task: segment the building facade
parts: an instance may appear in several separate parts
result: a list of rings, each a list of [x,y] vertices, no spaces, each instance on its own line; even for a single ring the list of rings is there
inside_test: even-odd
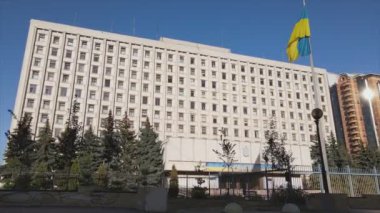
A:
[[[265,131],[272,116],[277,122],[278,132],[286,138],[286,146],[293,153],[295,165],[311,165],[310,152],[310,138],[316,133],[310,110],[314,109],[313,97],[312,76],[309,67],[276,61],[235,54],[228,49],[164,38],[157,41],[36,20],[31,20],[14,112],[19,117],[27,113],[33,117],[32,130],[38,137],[38,132],[48,118],[55,135],[59,135],[63,129],[74,99],[80,104],[79,121],[85,130],[90,126],[99,134],[110,109],[118,122],[127,112],[135,130],[142,126],[147,116],[164,143],[165,169],[170,170],[174,163],[179,171],[193,171],[195,165],[201,164],[202,170],[217,171],[222,170],[222,164],[212,150],[219,149],[219,129],[224,128],[230,141],[237,144],[235,170],[248,170],[263,163],[261,154],[265,144]],[[334,131],[326,69],[316,68],[322,108],[324,112],[323,123],[324,132]],[[17,124],[13,119],[12,128]]]
[[[337,84],[332,89],[336,88],[336,93],[338,98],[339,110],[341,122],[335,122],[337,130],[337,132],[341,131],[343,132],[345,144],[348,151],[352,154],[358,153],[362,144],[366,147],[379,147],[379,140],[378,136],[380,132],[379,123],[380,125],[380,98],[379,94],[380,82],[380,76],[371,74],[367,75],[355,75],[351,76],[343,73],[338,79]]]

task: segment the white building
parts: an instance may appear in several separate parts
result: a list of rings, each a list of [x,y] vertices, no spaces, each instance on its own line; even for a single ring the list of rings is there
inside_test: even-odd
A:
[[[86,129],[90,124],[98,134],[102,128],[102,119],[106,118],[109,110],[114,112],[115,119],[120,120],[127,111],[136,131],[148,116],[165,145],[165,169],[170,170],[173,163],[181,171],[193,171],[195,165],[201,163],[204,170],[216,171],[221,169],[221,164],[211,149],[218,149],[219,135],[218,129],[223,128],[227,129],[228,139],[237,144],[236,148],[238,161],[235,170],[249,170],[255,163],[258,167],[263,160],[260,154],[265,145],[264,133],[271,116],[275,116],[279,132],[287,137],[286,144],[293,154],[296,165],[310,165],[310,136],[316,133],[310,113],[314,106],[310,67],[230,53],[229,49],[164,38],[158,41],[87,29],[42,21],[32,20],[30,26],[14,111],[18,117],[28,112],[33,117],[32,130],[38,136],[38,131],[48,118],[56,136],[63,130],[69,109],[75,97],[80,104],[79,120]],[[324,120],[326,133],[334,130],[326,70],[317,68],[321,97],[322,107],[325,113]],[[13,119],[12,128],[17,123]]]

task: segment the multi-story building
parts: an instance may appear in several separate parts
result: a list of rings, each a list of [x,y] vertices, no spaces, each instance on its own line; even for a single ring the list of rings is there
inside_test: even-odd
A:
[[[42,21],[32,20],[30,26],[14,111],[18,117],[28,113],[33,117],[32,130],[36,135],[47,119],[51,122],[54,135],[58,135],[63,129],[74,99],[80,104],[79,120],[85,130],[91,125],[98,134],[102,128],[103,122],[111,109],[116,120],[122,119],[124,112],[128,113],[135,130],[142,126],[144,121],[148,117],[164,143],[165,153],[165,169],[170,170],[173,163],[181,171],[193,171],[195,165],[201,163],[203,168],[209,171],[221,169],[222,165],[211,149],[219,149],[219,129],[224,128],[230,141],[236,144],[236,170],[247,170],[263,162],[261,153],[265,145],[264,133],[272,116],[277,122],[278,132],[286,138],[286,145],[295,158],[294,165],[310,165],[310,137],[316,133],[310,110],[314,109],[312,78],[310,67],[230,53],[229,49],[164,38],[158,41],[87,29]],[[321,105],[324,112],[324,132],[335,131],[332,115],[326,69],[316,68]]]
[[[380,88],[380,76],[371,74],[367,75],[354,75],[342,74],[338,79],[337,84],[332,87],[338,98],[339,111],[341,122],[335,122],[337,129],[337,136],[339,132],[343,132],[345,144],[348,151],[352,154],[356,154],[360,149],[361,145],[373,147],[379,147],[379,140],[378,136],[380,132],[380,98],[379,94]]]

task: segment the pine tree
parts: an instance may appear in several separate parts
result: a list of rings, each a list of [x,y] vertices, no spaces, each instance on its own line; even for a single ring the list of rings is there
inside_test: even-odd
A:
[[[111,166],[116,168],[119,166],[117,160],[121,151],[119,143],[116,137],[115,138],[114,125],[114,119],[112,113],[112,111],[109,111],[109,115],[108,115],[106,124],[105,125],[105,129],[103,132],[104,153],[103,157],[106,163],[111,164]]]
[[[121,121],[119,127],[119,132],[118,132],[122,150],[121,155],[121,160],[123,163],[121,168],[121,172],[125,174],[125,180],[128,187],[134,187],[136,184],[136,178],[138,169],[137,160],[137,142],[135,133],[132,129],[129,118],[128,117],[126,112],[124,117]]]
[[[32,182],[31,183],[33,188],[39,190],[43,189],[44,190],[48,189],[52,189],[53,186],[51,185],[53,184],[50,172],[48,168],[49,167],[47,162],[42,161],[38,161],[40,162],[35,163],[33,170]]]
[[[319,148],[319,144],[317,138],[317,136],[315,135],[313,135],[311,143],[313,144],[310,146],[310,150],[311,158],[313,162],[313,166],[316,166],[321,165],[321,157]]]
[[[55,144],[55,140],[52,135],[52,132],[50,128],[49,120],[47,120],[45,124],[45,126],[39,134],[39,137],[36,143],[36,147],[35,164],[38,168],[41,168],[42,162],[46,165],[46,168],[47,172],[51,172],[54,169],[55,165],[57,150],[57,145]]]
[[[80,168],[78,160],[74,160],[72,164],[71,163],[70,174],[68,184],[68,190],[71,191],[77,190],[79,185],[79,182]]]
[[[348,156],[346,152],[345,151],[344,147],[338,143],[333,133],[334,132],[330,132],[330,135],[328,139],[328,146],[326,147],[327,151],[327,155],[328,161],[329,166],[332,167],[343,168],[343,167],[348,165],[349,163]]]
[[[102,140],[100,140],[98,136],[95,135],[91,126],[85,132],[81,140],[82,141],[80,145],[77,149],[78,149],[78,156],[90,154],[92,158],[90,168],[91,166],[91,172],[93,173],[98,169],[99,165],[103,162],[103,158],[104,146]]]
[[[366,146],[363,145],[363,143],[360,143],[360,152],[353,156],[353,158],[355,166],[363,169],[367,169],[369,170],[374,168],[372,167],[376,167],[380,166],[380,155],[379,151],[370,149]]]
[[[9,131],[5,134],[8,140],[8,144],[7,149],[5,153],[5,159],[6,165],[11,160],[17,160],[21,163],[22,169],[30,169],[32,164],[33,150],[35,142],[32,140],[31,127],[31,122],[32,118],[27,115],[23,116],[18,122],[17,126],[12,133]]]
[[[176,169],[175,165],[173,165],[172,168],[170,175],[170,180],[168,193],[169,197],[177,197],[179,192],[178,179],[178,173]]]
[[[5,153],[5,166],[7,173],[4,178],[7,187],[21,189],[25,189],[29,188],[31,179],[30,174],[31,168],[33,161],[35,143],[32,139],[31,128],[31,123],[32,117],[26,115],[19,120],[18,119],[17,127],[11,132],[9,131],[5,134],[8,140],[7,149]]]
[[[57,145],[59,156],[57,164],[58,164],[58,169],[68,170],[69,171],[71,167],[71,165],[73,161],[76,157],[76,146],[80,129],[78,122],[77,114],[79,110],[79,103],[77,103],[74,99],[74,103],[68,121],[67,120],[65,129],[58,138],[59,142]]]
[[[95,184],[103,189],[105,189],[107,187],[108,181],[108,174],[107,167],[105,163],[101,163],[94,174],[94,177],[93,177]]]
[[[162,143],[158,139],[158,134],[155,132],[150,124],[148,117],[143,128],[141,128],[140,131],[139,140],[137,146],[137,151],[138,157],[137,159],[138,167],[139,183],[143,185],[152,186],[157,186],[160,184],[164,169],[163,160],[163,156]]]

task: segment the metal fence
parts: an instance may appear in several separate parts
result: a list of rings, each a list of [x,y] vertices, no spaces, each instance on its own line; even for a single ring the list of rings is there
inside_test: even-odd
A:
[[[285,179],[285,170],[276,171],[260,171],[240,173],[213,173],[197,175],[196,174],[188,175],[179,175],[179,195],[185,197],[191,197],[191,191],[193,187],[198,186],[197,179],[201,178],[205,181],[201,186],[206,188],[206,195],[213,197],[223,196],[227,194],[237,196],[254,198],[261,197],[268,200],[276,190],[284,189],[288,187],[288,183]],[[376,194],[380,194],[380,190],[379,185],[380,175],[377,168],[369,169],[363,169],[351,168],[347,166],[343,168],[329,168],[327,175],[329,183],[330,193],[341,193],[346,194],[351,197],[359,197],[365,195]],[[300,189],[309,194],[314,193],[319,193],[324,192],[322,181],[322,176],[320,167],[304,166],[294,166],[291,171],[291,182],[293,189]]]

